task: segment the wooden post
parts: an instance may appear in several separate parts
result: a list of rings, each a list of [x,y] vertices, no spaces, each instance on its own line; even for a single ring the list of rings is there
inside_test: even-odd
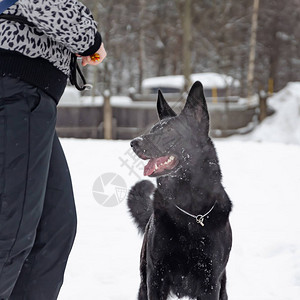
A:
[[[248,101],[250,98],[253,94],[253,86],[254,76],[255,58],[256,42],[258,17],[259,1],[260,0],[254,0],[253,9],[252,20],[251,33],[250,46],[249,63],[247,81],[247,91]]]
[[[212,90],[212,99],[213,97],[212,102],[214,103],[218,103],[218,100],[217,87],[213,87]]]
[[[262,122],[267,116],[267,93],[265,91],[261,90],[259,94],[259,105],[260,109],[259,118],[259,122]]]
[[[274,82],[273,78],[269,78],[268,83],[268,94],[269,96],[273,95],[274,91]]]
[[[103,96],[104,100],[103,107],[103,115],[104,133],[104,139],[112,139],[112,108],[110,102],[110,94],[109,90],[105,90]]]

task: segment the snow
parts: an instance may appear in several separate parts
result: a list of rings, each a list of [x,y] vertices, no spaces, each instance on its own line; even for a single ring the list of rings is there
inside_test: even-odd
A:
[[[277,109],[277,113],[266,120],[251,134],[215,141],[223,176],[223,184],[233,203],[233,210],[230,217],[233,231],[233,246],[227,270],[228,276],[227,288],[230,300],[300,300],[300,224],[299,220],[300,202],[300,146],[299,131],[300,83],[289,83],[286,88],[269,99],[270,105]],[[124,189],[128,190],[136,181],[143,179],[143,164],[130,150],[129,141],[116,141],[61,139],[67,156],[72,175],[78,215],[78,233],[68,264],[59,300],[96,300],[136,300],[139,282],[139,255],[143,239],[138,233],[127,211]],[[100,205],[94,198],[95,190],[99,196],[117,194],[121,203],[112,207]],[[113,173],[114,180],[121,178],[118,191],[111,184],[105,184],[103,193],[98,185],[108,173]]]
[[[65,90],[60,100],[59,105],[65,105],[63,106],[72,105],[77,105],[81,104],[81,98],[80,91],[78,90],[73,86],[66,86]]]
[[[191,75],[191,82],[200,81],[203,85],[205,89],[218,88],[225,88],[228,86],[232,86],[237,87],[240,85],[239,81],[227,75],[210,72],[205,73],[197,73]],[[182,89],[184,84],[184,75],[174,75],[172,76],[168,76],[154,77],[143,80],[142,85],[143,89],[146,89],[154,87],[162,87],[177,88]]]
[[[88,96],[80,96],[80,93],[76,88],[68,86],[69,87],[66,87],[65,91],[59,103],[59,106],[102,106],[104,101],[103,96],[97,96],[93,98],[94,97]],[[126,106],[126,107],[134,105],[134,103],[130,97],[124,96],[112,96],[111,95],[110,100],[111,105],[115,107],[120,106]]]
[[[244,136],[232,137],[236,139],[260,141],[275,142],[293,144],[300,144],[300,82],[289,82],[285,88],[267,100],[269,105],[276,111],[275,114],[266,119],[252,132]]]
[[[88,106],[88,107],[95,106],[100,107],[98,106],[103,106],[104,100],[103,96],[97,96],[93,97],[89,96],[80,96],[80,92],[74,87],[67,86],[65,91],[59,103],[59,106],[85,107]],[[147,108],[152,109],[156,105],[150,101],[133,101],[130,97],[126,96],[110,96],[110,103],[112,107],[116,107]]]
[[[234,239],[233,247],[228,267],[228,292],[231,300],[251,300],[255,299],[270,300],[293,300],[300,299],[300,225],[299,220],[300,170],[300,146],[279,144],[221,140],[215,142],[223,172],[224,185],[234,205],[231,217]],[[93,197],[93,183],[103,174],[113,172],[125,179],[128,189],[138,180],[142,178],[142,165],[130,152],[129,141],[78,140],[72,139],[61,139],[68,159],[72,175],[78,214],[78,232],[74,247],[70,257],[65,277],[65,282],[58,300],[82,299],[89,300],[99,299],[104,300],[135,300],[139,283],[139,254],[142,241],[127,211],[125,200],[118,205],[110,208],[99,205]]]

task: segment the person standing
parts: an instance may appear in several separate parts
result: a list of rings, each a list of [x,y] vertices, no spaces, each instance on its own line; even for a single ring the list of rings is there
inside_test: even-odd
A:
[[[87,7],[77,0],[19,0],[5,11],[5,15],[23,16],[35,26],[30,26],[24,23],[0,18],[0,300],[52,300],[57,299],[63,280],[64,273],[69,254],[71,250],[76,232],[76,214],[71,180],[67,163],[55,130],[56,116],[56,106],[64,91],[70,71],[71,53],[82,57],[82,65],[96,65],[104,60],[106,55],[101,36],[97,29],[97,25]],[[91,59],[96,52],[100,57],[95,60]]]

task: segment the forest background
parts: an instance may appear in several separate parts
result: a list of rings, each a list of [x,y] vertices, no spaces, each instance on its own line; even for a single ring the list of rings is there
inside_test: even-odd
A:
[[[156,0],[82,0],[91,10],[98,23],[108,55],[104,64],[100,64],[97,68],[86,68],[85,73],[97,88],[94,92],[97,96],[107,89],[116,95],[128,94],[128,90],[131,86],[139,93],[142,80],[148,77],[183,74],[184,65],[183,58],[184,45],[189,48],[191,73],[214,72],[225,74],[240,80],[241,84],[239,94],[246,97],[247,91],[247,76],[249,61],[251,27],[253,7],[253,0]],[[269,0],[260,2],[258,14],[258,20],[255,67],[253,90],[267,90],[272,79],[273,90],[277,91],[283,88],[288,81],[300,81],[300,0]],[[190,29],[188,38],[184,33],[184,21],[186,17],[190,18]],[[186,15],[186,5],[188,1],[190,6],[190,12]]]

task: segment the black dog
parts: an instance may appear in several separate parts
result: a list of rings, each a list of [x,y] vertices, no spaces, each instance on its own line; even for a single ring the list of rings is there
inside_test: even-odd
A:
[[[199,300],[227,300],[225,270],[231,248],[232,241],[231,230],[228,218],[231,210],[231,202],[221,183],[221,173],[214,145],[208,135],[209,127],[209,116],[201,82],[196,82],[191,89],[184,108],[181,113],[177,116],[167,103],[159,91],[157,108],[160,121],[153,127],[149,133],[133,140],[131,145],[135,153],[142,159],[150,159],[144,170],[144,175],[157,177],[157,188],[149,181],[143,181],[136,184],[129,193],[128,202],[129,209],[139,229],[145,234],[141,254],[140,270],[141,274],[141,281],[138,300],[166,300],[169,294],[173,293],[180,298],[185,296]]]

